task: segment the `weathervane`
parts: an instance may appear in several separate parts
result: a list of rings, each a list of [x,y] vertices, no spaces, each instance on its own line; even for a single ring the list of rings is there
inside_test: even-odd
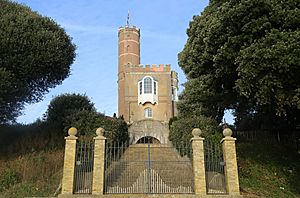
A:
[[[129,19],[130,13],[128,9],[127,22],[126,23],[129,28]]]

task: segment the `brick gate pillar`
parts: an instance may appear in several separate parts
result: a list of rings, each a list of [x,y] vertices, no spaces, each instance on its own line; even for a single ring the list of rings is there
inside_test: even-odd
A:
[[[62,194],[73,194],[74,174],[75,163],[76,149],[76,143],[78,138],[75,136],[77,133],[77,129],[73,127],[71,127],[68,131],[69,136],[67,137],[65,137],[66,142],[65,143],[64,165],[63,171],[62,188]]]
[[[237,166],[236,151],[235,142],[236,138],[231,137],[233,131],[229,128],[225,128],[223,131],[223,135],[225,136],[221,141],[223,149],[223,154],[225,165],[225,174],[227,191],[229,195],[240,195],[239,186],[238,170]]]
[[[201,133],[202,133],[200,129],[198,128],[194,128],[196,129],[193,129],[192,133],[194,137],[191,139],[192,143],[193,155],[193,159],[194,179],[194,186],[195,194],[198,195],[206,195],[206,187],[205,174],[204,155],[204,146],[203,144],[204,138],[200,137]]]
[[[94,148],[94,160],[93,175],[93,179],[92,194],[95,195],[100,195],[104,194],[104,177],[105,169],[104,171],[105,151],[105,143],[106,139],[104,136],[104,129],[102,128],[98,128],[96,131],[97,136],[94,139],[95,143]]]

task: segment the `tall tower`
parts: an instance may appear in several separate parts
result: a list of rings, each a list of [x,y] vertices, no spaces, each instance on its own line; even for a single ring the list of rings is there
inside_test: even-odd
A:
[[[126,80],[125,76],[126,68],[127,65],[139,65],[140,63],[140,31],[137,27],[133,26],[129,26],[129,24],[128,24],[124,27],[120,27],[118,31],[118,115],[121,116],[121,115],[126,116],[128,115],[128,108],[124,108],[126,107],[125,92],[126,94]]]

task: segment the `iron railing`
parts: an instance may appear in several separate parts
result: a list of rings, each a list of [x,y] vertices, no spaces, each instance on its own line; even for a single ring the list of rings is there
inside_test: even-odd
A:
[[[157,194],[164,193],[193,193],[194,181],[192,163],[190,159],[186,156],[188,155],[180,154],[173,146],[161,144],[150,138],[145,138],[137,144],[131,145],[124,143],[108,142],[106,145],[105,172],[105,193],[109,194],[120,193],[118,194],[135,193]],[[183,151],[189,151],[192,149],[186,148],[179,148]],[[181,147],[187,146],[186,144]]]
[[[93,167],[94,151],[94,141],[88,140],[79,140],[76,145],[76,151],[74,179],[74,194],[91,194],[92,192]]]
[[[226,186],[226,182],[225,178],[224,169],[225,163],[223,159],[223,154],[221,144],[217,142],[214,142],[210,140],[204,140],[204,148],[205,164],[206,186],[206,190],[207,194],[225,194],[227,193]]]

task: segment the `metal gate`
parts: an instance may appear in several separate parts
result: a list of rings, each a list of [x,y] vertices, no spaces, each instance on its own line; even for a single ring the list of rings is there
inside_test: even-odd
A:
[[[94,141],[82,140],[81,140],[77,142],[76,147],[75,165],[74,180],[74,188],[73,190],[74,194],[91,194],[92,192],[92,187],[93,169],[94,149]]]
[[[221,144],[213,142],[214,141],[209,140],[205,140],[204,143],[205,165],[206,182],[206,186],[207,194],[225,194],[227,193],[226,188],[226,182],[225,178],[224,169],[225,163],[223,159],[223,154],[221,146]]]
[[[168,193],[193,193],[194,181],[192,163],[190,159],[191,153],[190,144],[182,145],[175,148],[172,146],[160,144],[153,139],[153,137],[144,137],[143,141],[139,141],[139,144],[130,145],[127,143],[107,143],[106,148],[105,173],[105,193],[109,194],[118,193],[122,194],[131,193],[151,194]]]

